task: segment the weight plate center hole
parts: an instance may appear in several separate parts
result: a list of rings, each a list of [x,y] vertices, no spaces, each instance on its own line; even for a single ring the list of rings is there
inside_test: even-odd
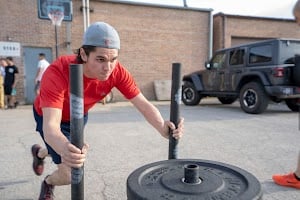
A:
[[[193,184],[191,185],[199,184],[203,181],[202,180],[199,176],[199,171],[200,169],[198,165],[194,164],[188,164],[184,165],[184,177],[182,178],[182,182],[188,184]]]

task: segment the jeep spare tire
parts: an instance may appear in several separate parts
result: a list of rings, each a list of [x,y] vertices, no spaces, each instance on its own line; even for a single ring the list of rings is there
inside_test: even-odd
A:
[[[295,58],[295,67],[293,69],[293,79],[294,83],[298,86],[300,86],[300,77],[299,79],[300,75],[300,55],[296,55]]]
[[[259,114],[265,111],[268,105],[269,101],[269,99],[264,90],[262,86],[257,82],[249,82],[243,86],[240,92],[240,99],[239,97],[240,105],[241,107],[244,112],[252,114]]]
[[[182,100],[185,105],[190,105],[190,106],[194,105],[198,105],[200,103],[201,97],[199,93],[196,89],[192,82],[185,81],[182,87]]]

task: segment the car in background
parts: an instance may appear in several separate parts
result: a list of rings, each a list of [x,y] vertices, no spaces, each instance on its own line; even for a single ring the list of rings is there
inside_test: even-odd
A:
[[[215,52],[211,60],[205,63],[205,69],[188,74],[183,76],[182,95],[182,100],[185,105],[191,106],[198,105],[203,97],[217,97],[222,104],[231,104],[238,99],[242,110],[247,113],[254,114],[263,113],[267,108],[270,101],[279,102],[284,101],[291,111],[299,111],[300,87],[300,40],[294,39],[286,39],[278,38],[245,44],[229,48],[219,50]]]

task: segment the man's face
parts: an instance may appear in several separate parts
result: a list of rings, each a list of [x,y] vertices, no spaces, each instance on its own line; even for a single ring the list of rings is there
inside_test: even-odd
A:
[[[300,1],[297,1],[296,5],[295,5],[293,10],[293,14],[295,18],[295,20],[299,26],[300,24],[300,8],[299,3]]]
[[[89,56],[87,57],[83,51],[83,49],[81,49],[81,53],[82,59],[86,62],[84,65],[84,75],[88,77],[89,78],[96,78],[103,81],[108,79],[116,65],[118,54],[118,50],[116,49],[110,49],[98,47],[96,47],[96,51],[90,52]]]
[[[6,67],[7,66],[7,62],[4,60],[0,60],[0,66]]]
[[[14,62],[8,59],[7,60],[7,65],[12,66],[14,65]]]

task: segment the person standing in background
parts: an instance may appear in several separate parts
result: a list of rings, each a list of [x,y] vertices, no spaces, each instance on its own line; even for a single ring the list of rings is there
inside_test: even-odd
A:
[[[16,108],[18,104],[18,103],[16,100],[16,94],[17,74],[19,73],[18,69],[15,65],[12,57],[7,57],[6,59],[8,64],[5,68],[5,73],[4,86],[5,94],[7,101],[7,105],[9,109]]]
[[[7,67],[7,63],[5,59],[3,58],[1,58],[0,61],[0,109],[4,109],[5,107],[5,101],[4,86],[5,70],[6,65]]]
[[[35,89],[35,95],[38,95],[40,90],[40,82],[43,75],[43,74],[49,65],[50,65],[48,61],[46,60],[45,55],[44,53],[39,53],[39,60],[37,68],[37,70],[35,78],[35,86],[34,91]]]

